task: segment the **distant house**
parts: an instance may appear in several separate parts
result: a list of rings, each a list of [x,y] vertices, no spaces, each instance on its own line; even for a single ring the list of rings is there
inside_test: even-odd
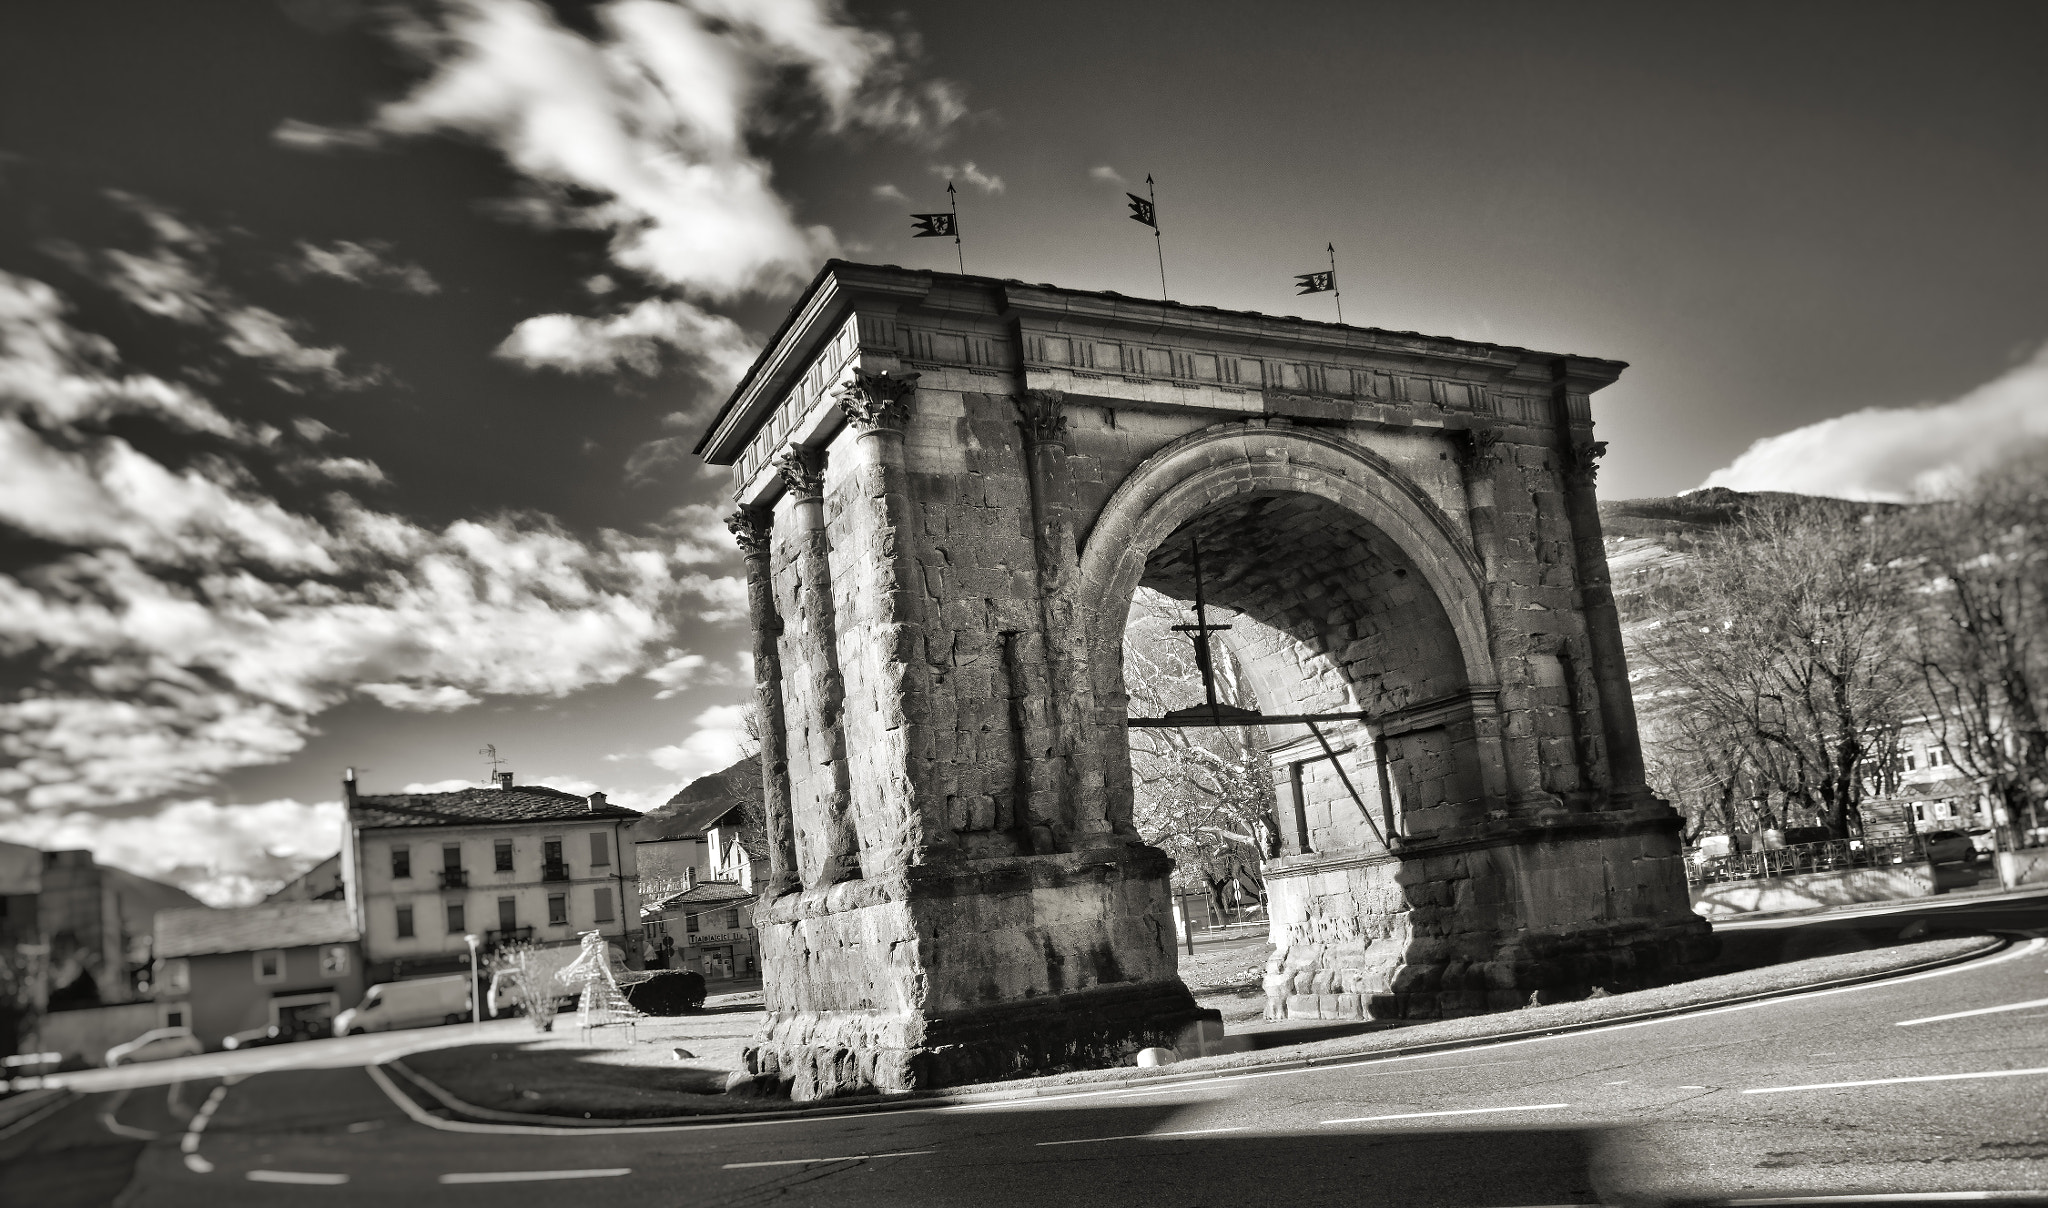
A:
[[[265,902],[346,900],[346,891],[342,876],[340,855],[338,853],[320,862],[266,897]]]
[[[360,1000],[366,985],[358,931],[344,900],[272,903],[240,909],[181,909],[160,911],[156,917],[155,991],[163,1026],[189,1026],[209,1048],[217,1047],[228,1034],[264,1026],[299,1027],[322,1033],[335,1014]]]
[[[150,1000],[149,972],[152,961],[152,919],[160,909],[201,908],[201,902],[181,890],[116,868],[98,864],[90,850],[43,851],[36,905],[37,925],[47,945],[48,1009],[62,1011]]]
[[[758,976],[760,968],[758,938],[752,919],[753,894],[738,884],[716,880],[698,884],[653,903],[642,912],[643,934],[656,962],[670,968],[692,970],[712,981]]]
[[[639,964],[639,901],[634,829],[642,815],[607,802],[603,793],[580,796],[541,786],[515,786],[511,773],[500,773],[496,787],[429,793],[357,796],[353,779],[345,782],[349,818],[340,857],[348,908],[361,934],[371,983],[468,970],[467,934],[477,935],[484,951],[515,940],[551,945],[575,943],[581,933],[596,930],[615,940],[631,964]]]
[[[691,782],[663,806],[644,815],[635,835],[641,869],[650,886],[657,885],[668,894],[709,880],[726,880],[752,892],[757,854],[750,849],[759,843],[758,836],[743,831],[747,804],[759,800],[761,788],[757,759],[748,758]]]

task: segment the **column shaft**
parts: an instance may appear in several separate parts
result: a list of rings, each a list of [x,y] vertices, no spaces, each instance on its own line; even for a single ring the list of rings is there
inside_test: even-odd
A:
[[[761,897],[765,901],[795,889],[797,881],[787,762],[787,741],[779,645],[782,623],[775,604],[770,567],[770,527],[765,514],[746,508],[726,520],[744,554],[747,578],[757,716],[760,729],[762,789],[768,836],[769,871]]]
[[[1466,430],[1460,452],[1474,542],[1483,564],[1490,653],[1497,681],[1511,656],[1508,646],[1515,629],[1505,553],[1501,537],[1495,488],[1500,462],[1496,451],[1498,431],[1489,427]],[[1534,734],[1515,734],[1505,714],[1489,719],[1500,748],[1501,765],[1497,770],[1481,759],[1484,788],[1490,795],[1497,794],[1511,804],[1551,800],[1543,788],[1540,755]]]
[[[800,873],[806,889],[859,876],[859,843],[852,817],[843,720],[845,689],[837,648],[838,632],[822,494],[822,453],[791,449],[773,461],[790,492],[795,559],[798,665],[809,681],[799,698],[803,707],[800,724],[813,769],[824,774],[813,781],[811,798],[803,803],[797,834]]]

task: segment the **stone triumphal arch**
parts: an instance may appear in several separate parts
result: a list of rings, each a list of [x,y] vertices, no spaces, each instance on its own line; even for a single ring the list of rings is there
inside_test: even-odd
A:
[[[1135,833],[1122,637],[1137,587],[1204,604],[1255,695],[1256,718],[1200,707],[1137,723],[1248,726],[1275,769],[1280,854],[1266,862],[1276,966],[1267,978],[1270,1011],[1327,1018],[1460,1015],[1520,1005],[1535,991],[1628,984],[1694,956],[1708,933],[1688,907],[1673,811],[1647,791],[1596,507],[1589,396],[1625,368],[1615,362],[1011,282],[837,262],[827,264],[696,448],[735,473],[734,531],[746,556],[771,849],[759,924],[771,1020],[749,1058],[803,1096],[953,1083],[1118,1059],[1142,1044],[1169,1043],[1205,1018],[1178,978],[1165,857]]]

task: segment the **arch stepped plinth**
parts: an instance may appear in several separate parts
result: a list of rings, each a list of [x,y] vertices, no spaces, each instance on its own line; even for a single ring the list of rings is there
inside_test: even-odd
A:
[[[1262,727],[1275,768],[1280,852],[1266,862],[1276,960],[1267,979],[1272,1013],[1324,1017],[1455,1015],[1520,1005],[1533,990],[1639,983],[1698,956],[1711,939],[1687,903],[1674,813],[1646,789],[1595,506],[1589,394],[1619,376],[1619,363],[975,278],[831,262],[699,442],[698,453],[735,471],[735,530],[747,559],[771,849],[759,926],[770,1020],[748,1059],[804,1097],[941,1085],[1115,1061],[1215,1025],[1178,980],[1167,861],[1134,830],[1121,639],[1139,584],[1187,598],[1193,581],[1180,549],[1201,542],[1211,601],[1244,621],[1229,637],[1264,712],[1361,714],[1327,726],[1344,778],[1302,725]]]

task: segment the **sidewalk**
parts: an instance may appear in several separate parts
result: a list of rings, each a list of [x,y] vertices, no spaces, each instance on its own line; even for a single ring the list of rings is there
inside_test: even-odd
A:
[[[548,1044],[490,1051],[447,1049],[390,1062],[400,1084],[418,1092],[420,1105],[478,1122],[536,1124],[571,1127],[676,1125],[778,1115],[813,1115],[1034,1097],[1086,1086],[1174,1080],[1233,1070],[1303,1068],[1333,1061],[1394,1057],[1597,1028],[1899,976],[1982,957],[2008,946],[2003,938],[1982,935],[1938,938],[1727,973],[1640,991],[1496,1014],[1410,1024],[1384,1022],[1347,1026],[1336,1036],[1328,1025],[1247,1029],[1226,1038],[1215,1052],[1159,1069],[1118,1068],[1080,1071],[909,1095],[852,1098],[798,1107],[776,1100],[737,1100],[712,1089],[714,1070],[703,1061],[662,1063],[646,1044],[638,1054]],[[726,1016],[737,1027],[745,1015]]]
[[[2008,889],[1994,884],[1963,890],[1955,890],[1936,895],[1772,911],[1753,912],[1712,920],[1716,930],[1805,918],[1850,918],[1932,908],[1940,908],[1952,904],[1974,904],[2048,896],[2048,883]]]

